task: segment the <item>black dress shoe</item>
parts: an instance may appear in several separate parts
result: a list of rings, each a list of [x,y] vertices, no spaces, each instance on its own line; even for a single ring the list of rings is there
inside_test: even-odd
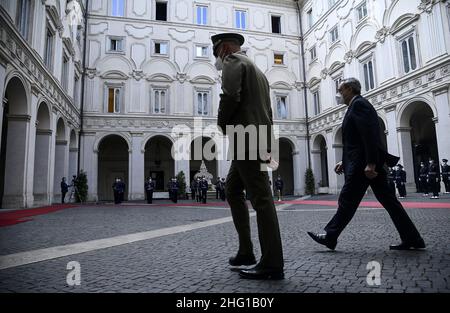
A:
[[[397,245],[390,245],[390,250],[412,250],[423,249],[426,247],[424,242],[423,239],[420,239],[420,240],[413,242],[403,242]]]
[[[332,250],[334,250],[337,244],[337,240],[333,240],[329,238],[328,238],[326,233],[318,234],[311,232],[307,232],[310,237],[315,241],[320,244],[324,245],[328,248]]]
[[[245,255],[237,254],[236,256],[232,257],[230,257],[229,262],[230,265],[232,266],[236,266],[251,265],[256,264],[256,260],[254,255]]]
[[[249,269],[241,270],[239,273],[240,277],[245,279],[264,280],[280,280],[284,279],[284,274],[283,270],[267,270],[256,268],[251,268],[253,269]]]

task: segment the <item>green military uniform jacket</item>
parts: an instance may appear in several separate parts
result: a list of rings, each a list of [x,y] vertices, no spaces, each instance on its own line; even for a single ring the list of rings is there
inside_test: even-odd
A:
[[[228,135],[230,140],[235,140],[230,143],[230,147],[234,147],[232,152],[229,151],[229,157],[241,159],[237,150],[237,133],[230,134],[227,125],[236,126],[241,124],[244,128],[250,125],[251,127],[256,126],[256,133],[258,139],[247,137],[245,144],[245,159],[254,159],[251,155],[257,155],[258,159],[271,152],[274,141],[272,112],[271,105],[269,84],[266,77],[248,57],[242,52],[237,52],[226,57],[223,62],[222,83],[222,93],[220,99],[218,117],[218,125],[224,134]],[[260,144],[263,139],[267,144]],[[264,124],[266,128],[260,128]],[[269,137],[269,141],[264,139]]]

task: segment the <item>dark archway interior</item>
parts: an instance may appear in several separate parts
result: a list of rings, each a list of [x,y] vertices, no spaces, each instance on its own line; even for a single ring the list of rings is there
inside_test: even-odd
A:
[[[129,190],[129,183],[128,179],[129,175],[129,148],[127,142],[121,137],[117,135],[110,135],[101,140],[98,151],[98,196],[99,200],[106,200],[110,201],[114,199],[112,185],[116,177],[122,178],[126,185],[125,194],[125,199],[126,201]]]
[[[214,143],[213,139],[206,137],[197,137],[191,142],[190,151],[190,176],[191,182],[194,177],[199,171],[202,161],[203,160],[209,173],[213,175],[212,181],[213,185],[217,179],[217,154],[216,147]],[[212,155],[204,155],[209,153]]]
[[[284,184],[283,193],[285,195],[294,195],[294,184],[293,161],[293,151],[291,143],[289,141],[282,138],[279,142],[279,166],[277,170],[273,172],[272,179],[273,177],[272,187],[275,188],[275,184],[274,183],[279,174]]]
[[[324,141],[323,137],[320,143],[320,150],[321,170],[321,181],[318,182],[320,187],[328,187],[329,185],[328,167],[327,148],[325,140]]]
[[[151,176],[155,184],[155,191],[162,191],[167,190],[167,185],[170,179],[175,175],[174,162],[171,151],[172,147],[172,142],[167,138],[163,136],[157,136],[152,138],[145,144],[145,179]]]

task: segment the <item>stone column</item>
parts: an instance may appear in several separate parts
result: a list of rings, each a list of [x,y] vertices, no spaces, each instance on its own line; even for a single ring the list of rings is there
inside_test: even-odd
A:
[[[98,201],[98,150],[94,148],[96,132],[88,132],[84,131],[82,135],[80,145],[81,151],[80,170],[85,171],[87,176],[88,190],[88,201]]]
[[[141,150],[143,135],[143,133],[135,132],[137,133],[132,132],[131,135],[132,142],[131,143],[131,148],[129,158],[129,193],[128,200],[145,200],[144,189],[145,174],[144,171],[144,157],[145,151]]]
[[[400,146],[400,159],[399,163],[403,165],[407,175],[407,179],[406,187],[408,192],[415,192],[416,189],[414,177],[414,172],[413,155],[411,137],[411,127],[398,127],[397,130]]]
[[[51,165],[50,161],[52,136],[52,130],[47,130],[39,129],[36,133],[36,140],[34,172],[33,184],[34,206],[48,205],[51,204],[51,198],[50,185]]]
[[[335,164],[339,161],[336,158],[336,154],[334,150],[333,137],[332,127],[326,131],[327,151],[327,163],[328,171],[329,189],[329,193],[337,193],[337,179],[338,175],[334,173],[334,168]]]
[[[384,108],[386,115],[386,119],[387,123],[386,127],[387,135],[387,148],[389,153],[396,156],[399,156],[399,145],[397,133],[396,116],[396,106],[395,104]]]
[[[433,91],[436,107],[437,113],[437,117],[434,118],[439,158],[439,163],[443,158],[450,159],[450,141],[449,137],[450,129],[450,110],[449,83],[443,86],[434,90]]]

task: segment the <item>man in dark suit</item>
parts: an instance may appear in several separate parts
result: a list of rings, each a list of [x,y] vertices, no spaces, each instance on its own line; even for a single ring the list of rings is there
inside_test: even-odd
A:
[[[61,182],[60,184],[61,190],[61,194],[62,198],[61,203],[63,204],[65,203],[64,199],[65,200],[66,193],[68,192],[68,187],[69,187],[67,183],[66,184],[66,179],[67,178],[63,177]]]
[[[419,186],[420,190],[419,191],[423,193],[423,196],[428,196],[428,186],[427,182],[428,172],[428,168],[423,161],[420,163],[419,176]]]
[[[445,194],[446,194],[450,193],[450,166],[446,163],[448,163],[448,160],[446,159],[442,159],[441,171],[442,179],[443,182],[445,187]]]
[[[378,200],[388,212],[399,234],[402,241],[399,245],[391,245],[389,249],[398,250],[404,250],[425,248],[425,244],[421,236],[399,201],[389,188],[385,171],[383,167],[385,163],[389,166],[393,166],[398,162],[398,158],[389,154],[381,148],[380,129],[377,113],[371,104],[361,96],[361,84],[356,78],[348,78],[340,85],[339,92],[348,108],[342,124],[343,150],[343,160],[336,165],[335,170],[336,174],[345,174],[345,183],[339,196],[337,212],[325,227],[325,233],[318,234],[310,232],[307,233],[317,242],[333,250],[336,246],[338,237],[353,217],[369,185],[370,186]]]
[[[439,199],[440,183],[440,176],[439,165],[435,163],[433,159],[429,159],[429,167],[428,178],[429,189],[433,194],[433,196],[429,199]]]
[[[274,137],[271,104],[270,87],[268,81],[263,72],[241,51],[240,47],[244,42],[244,38],[241,34],[229,33],[212,35],[213,53],[216,58],[216,69],[222,70],[222,93],[220,99],[218,114],[218,125],[223,133],[230,139],[230,146],[229,156],[233,157],[226,181],[226,197],[231,209],[233,221],[238,234],[239,242],[239,249],[237,254],[229,259],[229,264],[233,266],[251,265],[256,263],[251,237],[249,213],[244,194],[245,190],[257,215],[258,232],[262,255],[258,264],[250,269],[243,269],[239,273],[242,278],[249,279],[284,279],[284,265],[281,239],[277,215],[270,188],[267,171],[262,171],[267,165],[262,163],[270,161],[271,143]],[[238,127],[253,128],[258,139],[251,138],[235,129]],[[241,146],[238,141],[244,142]]]

